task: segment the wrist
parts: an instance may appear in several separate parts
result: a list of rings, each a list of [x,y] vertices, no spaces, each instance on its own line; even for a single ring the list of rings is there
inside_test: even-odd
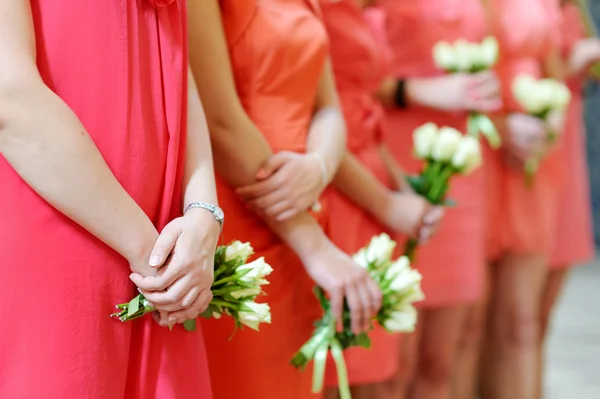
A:
[[[330,169],[327,165],[323,156],[317,152],[311,152],[306,155],[311,156],[315,161],[318,165],[320,171],[321,181],[322,186],[325,187],[329,184],[332,179],[329,173],[329,169]]]
[[[149,265],[149,260],[151,252],[159,235],[159,233],[151,222],[148,219],[146,225],[131,235],[132,239],[125,246],[121,255],[132,265]]]

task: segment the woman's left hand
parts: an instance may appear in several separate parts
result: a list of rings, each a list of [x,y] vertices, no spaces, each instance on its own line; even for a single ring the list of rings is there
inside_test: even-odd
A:
[[[326,185],[324,173],[318,154],[303,154],[284,151],[273,155],[257,173],[256,177],[258,182],[237,189],[237,194],[241,196],[253,210],[265,216],[281,221],[286,220],[301,212],[305,211],[316,203]]]

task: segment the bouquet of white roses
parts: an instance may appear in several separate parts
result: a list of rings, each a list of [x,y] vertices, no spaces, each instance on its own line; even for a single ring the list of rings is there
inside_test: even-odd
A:
[[[553,79],[543,79],[537,80],[531,76],[522,74],[516,77],[513,82],[512,89],[514,97],[526,113],[539,119],[548,125],[549,119],[553,114],[563,112],[567,107],[571,99],[571,93],[565,84]],[[525,171],[528,184],[531,184],[539,166],[541,158],[541,153],[527,161],[525,165]],[[548,132],[547,141],[550,144],[554,143],[561,132],[555,131],[550,129]]]
[[[499,52],[498,42],[495,38],[490,36],[485,38],[481,43],[472,43],[461,39],[451,43],[444,41],[438,42],[433,48],[433,58],[436,66],[447,73],[468,73],[472,74],[488,70],[492,68],[498,60]],[[468,124],[468,130],[469,134],[476,136],[480,133],[485,137],[493,148],[498,148],[501,143],[500,137],[493,123],[489,117],[484,114],[473,111],[469,113]]]
[[[407,180],[413,190],[418,194],[424,197],[430,203],[434,205],[453,205],[446,198],[449,188],[450,179],[457,174],[467,175],[482,164],[482,158],[479,140],[473,136],[465,136],[455,129],[448,127],[439,128],[435,124],[430,122],[419,127],[413,132],[414,150],[415,156],[425,162],[421,173],[417,176],[408,176]],[[412,262],[418,244],[418,240],[412,239],[406,243],[405,254]]]
[[[390,259],[396,244],[386,233],[372,238],[368,246],[360,250],[354,257],[355,262],[366,269],[382,291],[382,305],[375,317],[376,322],[390,333],[407,332],[413,331],[417,320],[417,313],[412,304],[424,298],[420,287],[421,275],[418,271],[411,269],[408,258],[404,257],[394,262]],[[327,355],[330,351],[337,369],[338,383],[341,399],[351,398],[343,350],[355,346],[369,348],[371,343],[367,333],[356,334],[352,332],[350,325],[350,316],[347,306],[343,312],[343,331],[336,331],[335,321],[330,312],[330,305],[322,290],[317,287],[315,292],[324,311],[324,317],[316,322],[314,335],[300,348],[291,361],[296,368],[304,368],[310,361],[314,361],[313,380],[313,393],[322,392]]]
[[[209,306],[201,316],[219,318],[224,314],[233,317],[238,328],[244,325],[258,331],[260,323],[271,323],[271,315],[269,305],[255,302],[256,296],[263,294],[261,286],[270,283],[265,278],[274,270],[266,263],[262,257],[250,263],[246,263],[249,257],[253,254],[253,250],[249,243],[234,242],[227,246],[219,246],[216,251],[214,262],[214,281],[211,287],[213,298]],[[116,305],[118,312],[111,315],[123,322],[138,318],[155,311],[148,303],[144,296],[140,294],[127,303]],[[196,329],[196,319],[184,322],[184,328],[190,332]]]

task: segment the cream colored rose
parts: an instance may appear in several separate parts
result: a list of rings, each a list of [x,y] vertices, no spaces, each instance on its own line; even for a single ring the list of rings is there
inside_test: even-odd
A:
[[[242,304],[242,310],[238,314],[239,321],[243,324],[254,330],[258,331],[260,323],[271,323],[271,315],[270,308],[268,304],[260,304],[253,301],[243,301]]]
[[[432,154],[432,158],[437,161],[442,162],[450,161],[456,151],[459,144],[462,138],[462,134],[456,129],[448,127],[443,127],[439,130],[439,134],[433,146]]]
[[[257,284],[264,283],[264,278],[272,273],[273,269],[270,265],[266,263],[263,257],[245,265],[239,266],[235,271],[241,275],[240,280],[246,283],[251,284]]]
[[[253,249],[249,242],[243,243],[239,241],[235,241],[226,247],[225,256],[225,261],[228,262],[237,258],[241,259],[242,263],[245,263],[249,257],[253,254]]]
[[[488,69],[490,68],[497,62],[499,54],[499,46],[498,42],[496,38],[492,36],[488,36],[481,42],[480,49],[480,59],[482,66]]]
[[[435,65],[440,69],[447,71],[452,71],[456,69],[456,57],[455,53],[454,48],[449,42],[442,41],[435,44],[433,48],[433,57]]]
[[[436,142],[438,134],[438,128],[436,124],[429,122],[419,127],[413,132],[414,150],[415,155],[417,158],[425,160],[430,158],[434,143]]]
[[[414,331],[416,325],[417,319],[417,311],[412,305],[408,305],[401,308],[390,313],[389,318],[385,320],[384,324],[384,328],[388,331],[393,333],[406,332],[410,332]]]
[[[481,165],[482,161],[481,149],[479,141],[477,138],[469,136],[464,136],[452,158],[451,162],[453,166],[464,174],[468,174],[476,168]]]

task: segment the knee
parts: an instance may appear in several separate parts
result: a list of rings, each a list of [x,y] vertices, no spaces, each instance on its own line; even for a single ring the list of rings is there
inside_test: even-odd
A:
[[[418,374],[418,378],[434,386],[445,386],[450,384],[451,377],[452,375],[450,362],[434,354],[424,355],[419,361]]]
[[[529,346],[538,344],[540,342],[541,326],[540,316],[533,312],[529,313],[525,312],[521,313],[517,312],[508,312],[496,319],[495,328],[499,333],[499,337],[502,342],[516,346]]]
[[[483,316],[479,317],[470,317],[466,320],[464,324],[459,342],[459,349],[462,350],[474,348],[480,346],[482,341],[484,326],[484,317]]]

